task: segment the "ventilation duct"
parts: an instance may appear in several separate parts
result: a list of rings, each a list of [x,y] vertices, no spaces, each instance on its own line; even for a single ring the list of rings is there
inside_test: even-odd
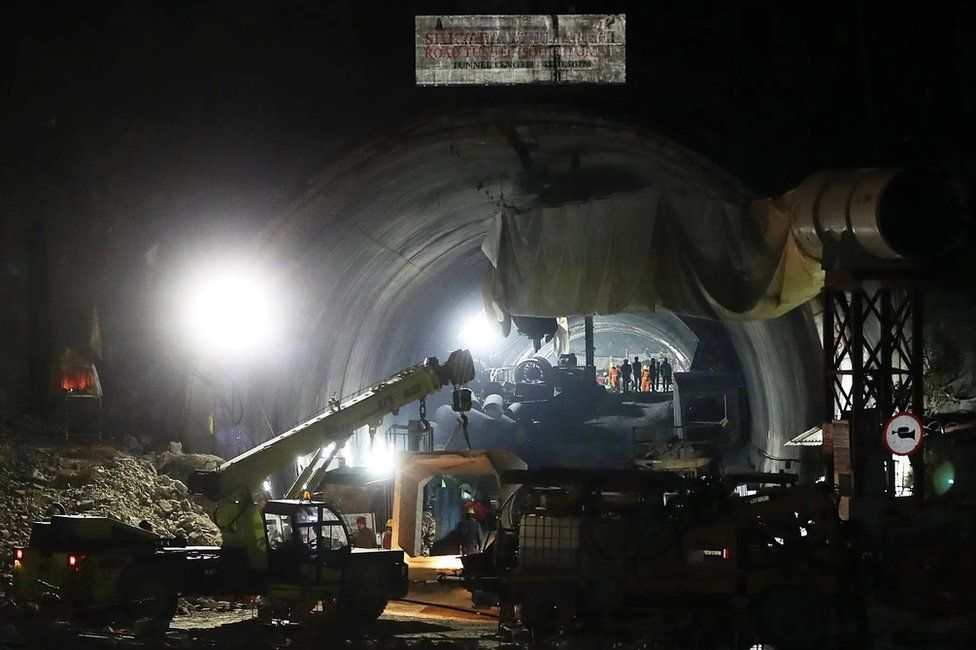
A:
[[[789,203],[793,235],[805,253],[818,259],[823,258],[825,243],[842,245],[846,240],[873,256],[885,260],[902,260],[933,256],[945,252],[957,239],[956,234],[965,215],[965,197],[961,190],[951,178],[931,173],[893,169],[824,170],[809,176],[796,189],[784,196]]]
[[[482,248],[491,263],[485,293],[486,311],[501,323],[511,317],[548,317],[665,309],[682,314],[726,321],[774,319],[817,296],[824,284],[823,268],[836,264],[868,268],[939,254],[959,238],[953,235],[965,213],[964,196],[947,177],[889,169],[820,171],[779,197],[739,203],[704,194],[690,194],[656,186],[581,201],[526,210],[503,209],[496,218]]]

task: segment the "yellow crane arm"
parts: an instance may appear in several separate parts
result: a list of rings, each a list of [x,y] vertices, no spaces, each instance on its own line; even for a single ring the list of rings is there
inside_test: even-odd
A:
[[[439,390],[443,386],[464,384],[474,379],[474,366],[469,350],[455,350],[443,366],[434,357],[406,369],[340,402],[335,400],[326,410],[277,436],[224,463],[208,476],[198,476],[196,482],[203,492],[219,499],[254,494],[264,479],[299,456],[312,454],[330,442],[343,440],[356,429],[365,425],[379,423],[384,416]]]
[[[224,548],[238,548],[246,554],[249,570],[266,571],[268,567],[267,542],[264,529],[264,518],[254,499],[264,478],[301,456],[312,453],[333,441],[342,440],[359,427],[380,421],[382,417],[426,396],[449,384],[461,385],[474,379],[474,366],[469,350],[455,350],[443,366],[433,358],[408,368],[342,401],[334,400],[325,411],[260,445],[226,462],[212,472],[196,472],[191,478],[191,488],[217,501],[214,519],[222,534]]]

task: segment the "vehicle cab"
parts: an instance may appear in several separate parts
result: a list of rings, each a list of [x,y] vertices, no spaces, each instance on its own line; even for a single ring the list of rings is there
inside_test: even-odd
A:
[[[326,570],[339,570],[347,563],[351,550],[349,533],[341,516],[325,503],[305,500],[276,500],[268,502],[264,508],[264,516],[270,572],[280,579],[304,582],[309,580],[317,582],[326,577],[315,575],[317,571],[309,572],[301,567],[306,565]]]
[[[268,555],[267,591],[270,595],[293,598],[299,593],[317,600],[327,593],[337,594],[349,589],[361,594],[371,594],[376,601],[404,597],[407,584],[407,569],[402,550],[353,549],[348,529],[341,515],[327,503],[304,500],[270,500],[263,509]]]

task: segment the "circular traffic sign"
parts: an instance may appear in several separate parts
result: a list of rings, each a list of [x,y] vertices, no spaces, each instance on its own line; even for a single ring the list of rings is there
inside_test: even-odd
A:
[[[894,415],[886,424],[883,431],[884,443],[889,452],[895,455],[910,455],[916,452],[921,446],[924,436],[924,426],[922,420],[914,413],[900,412]]]

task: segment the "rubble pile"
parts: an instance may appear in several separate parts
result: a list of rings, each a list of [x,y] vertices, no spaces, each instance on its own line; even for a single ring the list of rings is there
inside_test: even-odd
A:
[[[0,596],[5,595],[9,585],[13,548],[28,543],[32,522],[46,518],[53,503],[62,503],[69,513],[109,516],[133,525],[147,520],[156,532],[165,537],[184,537],[190,545],[216,545],[220,543],[219,530],[206,514],[203,500],[190,494],[184,482],[157,470],[159,460],[164,460],[163,469],[181,455],[178,445],[156,457],[140,457],[127,454],[106,445],[90,445],[69,447],[39,446],[37,441],[0,439]],[[187,465],[207,467],[216,458],[182,460],[174,466],[183,471]]]
[[[183,453],[181,443],[171,442],[168,449],[155,456],[153,462],[158,471],[182,482],[187,483],[190,475],[197,470],[215,470],[224,460],[216,455],[194,453],[190,454]]]

